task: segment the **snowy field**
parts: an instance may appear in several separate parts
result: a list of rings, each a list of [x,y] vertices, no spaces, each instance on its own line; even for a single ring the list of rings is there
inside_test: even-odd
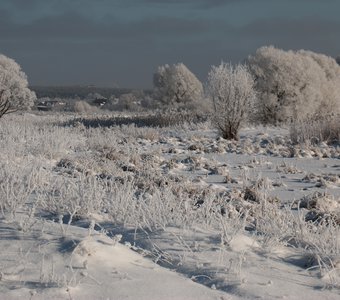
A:
[[[340,147],[324,144],[292,144],[288,128],[247,128],[241,131],[241,138],[238,142],[221,139],[208,123],[159,128],[137,127],[133,124],[117,126],[108,119],[100,122],[74,115],[12,115],[4,116],[0,123],[0,212],[0,299],[7,299],[231,299],[340,299]]]

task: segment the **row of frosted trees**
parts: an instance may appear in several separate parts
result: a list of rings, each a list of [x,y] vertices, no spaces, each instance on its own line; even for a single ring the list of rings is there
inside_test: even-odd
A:
[[[318,118],[331,114],[340,113],[340,67],[334,58],[308,51],[286,51],[269,46],[259,48],[254,55],[248,57],[244,64],[231,65],[223,62],[218,66],[213,66],[210,70],[205,88],[192,72],[190,72],[184,64],[166,65],[160,67],[154,77],[154,84],[157,96],[160,100],[170,105],[185,105],[196,103],[192,106],[199,106],[205,101],[211,101],[213,108],[212,120],[220,131],[223,137],[229,139],[237,139],[239,130],[244,123],[250,121],[258,123],[276,125],[287,122],[296,121],[302,121],[308,118]]]
[[[254,55],[249,56],[244,64],[234,65],[222,62],[219,66],[212,66],[207,81],[204,86],[190,70],[182,63],[171,65],[160,66],[154,76],[155,98],[167,106],[187,109],[194,108],[204,110],[211,104],[213,122],[225,139],[237,139],[239,130],[244,123],[250,121],[265,124],[278,124],[294,120],[302,120],[312,117],[320,117],[333,113],[340,113],[340,67],[335,59],[324,55],[302,50],[298,51],[284,51],[271,46],[259,48]],[[35,94],[29,90],[26,76],[15,61],[3,55],[0,55],[0,117],[7,113],[30,108],[36,98]]]

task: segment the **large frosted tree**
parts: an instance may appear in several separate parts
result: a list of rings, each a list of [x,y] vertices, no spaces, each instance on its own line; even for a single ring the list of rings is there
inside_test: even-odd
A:
[[[192,103],[192,102],[201,100],[203,96],[203,88],[202,84],[192,72],[182,63],[177,63],[179,64],[159,66],[157,71],[154,75],[154,83],[155,91],[156,95],[161,102],[165,104],[174,105],[184,105]]]
[[[33,106],[36,97],[35,93],[31,91],[28,87],[27,77],[18,64],[14,60],[9,58],[4,55],[0,54],[0,118],[4,115],[15,111],[28,109]]]
[[[207,92],[213,103],[214,111],[212,120],[224,138],[229,139],[238,139],[239,130],[247,119],[248,115],[252,108],[256,97],[256,93],[254,87],[254,80],[248,70],[247,66],[239,64],[234,67],[230,64],[222,63],[218,66],[212,66],[212,68],[208,75]]]
[[[259,48],[254,55],[248,58],[248,64],[251,72],[255,78],[256,88],[259,93],[256,112],[258,120],[265,123],[274,124],[291,120],[298,120],[317,115],[323,115],[340,109],[340,68],[334,59],[324,55],[302,50],[298,51],[286,51],[269,46]]]

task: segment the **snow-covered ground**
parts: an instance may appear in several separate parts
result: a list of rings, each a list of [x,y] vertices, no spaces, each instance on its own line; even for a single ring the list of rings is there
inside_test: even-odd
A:
[[[290,143],[288,130],[275,128],[248,128],[242,131],[240,141],[227,141],[217,137],[216,132],[206,125],[165,128],[139,128],[132,126],[86,128],[80,119],[69,116],[38,116],[26,114],[9,116],[2,120],[0,152],[1,165],[0,178],[1,217],[0,222],[0,291],[2,299],[293,299],[339,299],[340,293],[340,147],[323,144],[315,145],[294,145]]]
[[[1,234],[1,295],[1,299],[159,299],[223,299],[224,293],[206,287],[196,283],[182,275],[162,267],[136,252],[126,245],[119,243],[121,236],[109,237],[103,234],[77,227],[70,228],[66,236],[61,233],[60,225],[52,222],[39,220],[30,228],[29,232],[19,231],[16,222],[7,223],[1,222]]]

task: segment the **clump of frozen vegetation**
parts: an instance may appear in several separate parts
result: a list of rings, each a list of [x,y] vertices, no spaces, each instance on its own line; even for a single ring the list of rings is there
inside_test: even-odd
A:
[[[94,106],[93,106],[88,103],[84,101],[76,101],[74,104],[74,110],[76,113],[85,114],[89,114],[99,112],[98,108]]]
[[[316,118],[303,121],[296,121],[291,125],[290,130],[290,137],[294,143],[308,143],[312,145],[319,144],[324,142],[328,144],[335,145],[340,143],[340,114],[324,115],[323,114],[322,118]]]

